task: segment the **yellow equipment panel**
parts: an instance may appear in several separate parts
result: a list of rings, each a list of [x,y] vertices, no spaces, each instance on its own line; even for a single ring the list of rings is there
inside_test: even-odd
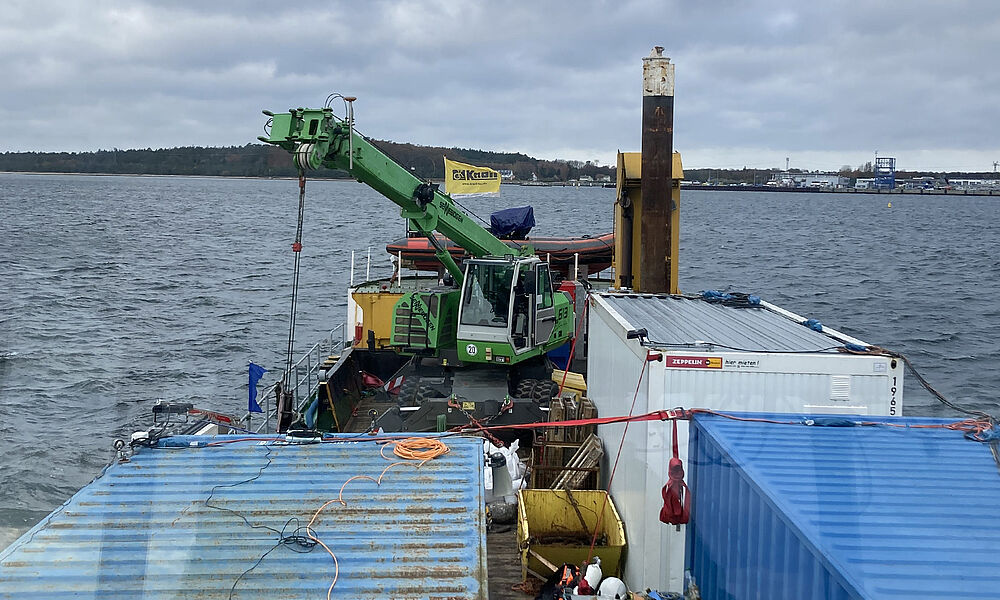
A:
[[[627,211],[635,215],[642,214],[641,175],[641,152],[618,152],[618,159],[615,215],[615,246],[614,253],[615,287],[620,289],[624,287],[639,291],[643,291],[639,262],[642,228],[641,219],[633,219],[631,225],[631,236],[628,240],[623,233],[623,220]],[[670,218],[670,244],[668,256],[664,257],[668,262],[669,294],[680,294],[677,282],[680,222],[679,210],[680,206],[680,182],[683,178],[681,155],[675,151],[672,158],[672,198],[673,205]],[[621,278],[625,274],[632,274],[631,285],[625,285]],[[628,258],[631,262],[627,265],[622,263]]]
[[[357,291],[352,292],[352,297],[362,310],[362,330],[360,339],[357,343],[362,346],[367,345],[368,331],[374,331],[375,347],[381,349],[389,346],[393,319],[393,310],[395,305],[404,294],[397,291]]]

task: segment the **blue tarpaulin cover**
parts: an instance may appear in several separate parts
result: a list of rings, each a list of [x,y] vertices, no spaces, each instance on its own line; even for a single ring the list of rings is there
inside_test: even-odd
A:
[[[525,239],[528,234],[535,224],[532,206],[524,206],[500,210],[491,214],[491,225],[490,230],[492,234],[498,237],[510,239]]]

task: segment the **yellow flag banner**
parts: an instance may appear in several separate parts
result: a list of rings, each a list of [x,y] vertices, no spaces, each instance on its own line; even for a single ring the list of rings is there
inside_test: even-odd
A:
[[[491,194],[499,194],[501,177],[498,171],[485,167],[481,167],[450,160],[445,157],[445,190],[450,195]]]

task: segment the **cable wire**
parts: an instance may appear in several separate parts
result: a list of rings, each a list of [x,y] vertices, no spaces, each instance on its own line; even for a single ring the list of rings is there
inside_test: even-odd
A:
[[[308,553],[320,542],[313,537],[310,527],[297,525],[291,534],[286,534],[287,527],[293,522],[300,523],[298,517],[291,517],[286,522],[279,533],[279,539],[273,546],[261,555],[253,565],[244,571],[234,582],[229,593],[229,600],[233,598],[238,583],[248,574],[260,565],[263,560],[276,549],[283,546],[296,553]],[[305,531],[305,535],[298,532]]]
[[[272,463],[271,453],[271,449],[270,445],[264,445],[265,453],[266,463],[260,467],[256,474],[250,477],[235,483],[214,485],[204,503],[206,507],[231,513],[237,516],[248,526],[254,529],[265,529],[281,536],[283,532],[269,526],[251,523],[242,513],[226,507],[212,504],[211,500],[219,488],[232,488],[257,480]]]
[[[348,116],[348,104],[346,98],[342,94],[338,93],[331,93],[327,98],[324,104],[324,108],[332,108],[332,103],[335,99],[339,99],[343,100],[345,112],[345,116],[344,120],[346,123]]]
[[[304,172],[300,168],[299,173],[299,185],[300,191],[299,196],[297,225],[295,241],[292,247],[294,255],[293,279],[289,323],[288,344],[284,377],[289,377],[292,370],[294,346],[294,336],[296,321],[296,309],[300,274],[301,244],[304,215],[304,206],[306,178]],[[279,421],[282,416],[278,415]]]
[[[888,355],[901,359],[909,370],[925,390],[941,403],[955,411],[989,420],[993,424],[997,424],[997,418],[983,411],[967,409],[951,402],[942,394],[935,389],[930,384],[915,368],[909,358],[901,353],[893,352],[888,352]]]
[[[426,461],[446,454],[450,452],[450,448],[438,439],[434,438],[424,438],[412,437],[390,442],[390,444],[394,444],[393,449],[393,453],[399,457],[408,460],[417,460]],[[380,451],[382,457],[388,459],[384,454],[384,450],[388,443]]]
[[[620,444],[608,482],[603,499],[602,506],[597,516],[597,520],[592,537],[587,558],[584,564],[590,564],[600,529],[602,524],[603,516],[608,499],[610,495],[610,491],[617,467],[623,448],[630,421],[626,421],[621,438]],[[631,418],[641,386],[649,361],[649,354],[643,358],[643,363],[637,383],[633,399],[628,416]]]
[[[274,533],[279,537],[274,545],[261,555],[254,564],[244,571],[240,575],[234,582],[229,593],[229,599],[231,600],[240,581],[248,574],[259,566],[264,559],[279,547],[284,546],[297,553],[307,553],[312,551],[316,544],[312,537],[309,526],[300,526],[298,517],[292,517],[287,520],[280,530],[274,528],[267,525],[255,524],[249,521],[246,516],[238,511],[211,503],[212,498],[219,488],[231,488],[257,480],[272,463],[271,450],[270,445],[264,445],[267,462],[258,469],[257,473],[250,477],[235,483],[217,485],[212,488],[204,503],[206,507],[231,513],[237,516],[248,526],[253,529],[264,529]],[[293,522],[297,525],[290,534],[286,533],[289,527]]]

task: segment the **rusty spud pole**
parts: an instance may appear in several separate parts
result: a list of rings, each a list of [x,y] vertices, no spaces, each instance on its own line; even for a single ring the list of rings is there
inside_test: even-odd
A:
[[[674,67],[669,58],[662,55],[663,48],[658,46],[643,61],[643,90],[641,156],[641,228],[639,256],[639,292],[666,293],[670,290],[668,261],[677,259],[668,255],[671,244],[672,178],[674,83]]]

